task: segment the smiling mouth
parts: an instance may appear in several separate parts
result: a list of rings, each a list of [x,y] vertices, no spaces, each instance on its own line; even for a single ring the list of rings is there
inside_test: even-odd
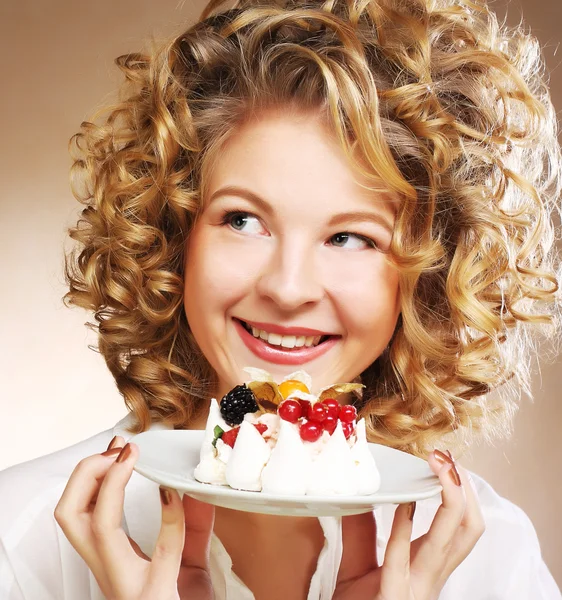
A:
[[[335,337],[331,335],[312,336],[294,335],[283,335],[275,333],[271,333],[254,327],[239,319],[235,319],[241,324],[244,329],[256,339],[260,339],[273,347],[284,350],[299,349],[305,347],[309,348],[316,347]]]

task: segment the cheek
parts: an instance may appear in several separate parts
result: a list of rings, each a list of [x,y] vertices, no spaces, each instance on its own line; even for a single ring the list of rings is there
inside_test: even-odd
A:
[[[391,336],[394,330],[400,309],[399,302],[399,280],[397,271],[385,261],[379,261],[376,265],[371,264],[355,270],[348,270],[344,285],[339,285],[338,305],[341,311],[341,317],[349,334],[357,338],[365,339],[370,343],[377,339],[385,340]]]
[[[187,246],[185,277],[185,303],[187,312],[195,305],[201,312],[213,307],[228,307],[247,295],[253,287],[255,275],[259,270],[259,262],[264,257],[264,252],[257,252],[247,244],[225,240],[221,234],[210,227],[204,227],[193,231]]]

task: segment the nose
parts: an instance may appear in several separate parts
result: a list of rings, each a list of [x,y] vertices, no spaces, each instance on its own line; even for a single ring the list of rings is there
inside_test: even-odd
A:
[[[269,261],[264,264],[263,270],[258,279],[256,288],[259,295],[272,300],[282,311],[293,311],[304,306],[314,304],[320,301],[324,295],[324,288],[320,280],[319,272],[315,265],[314,252],[302,242],[300,243],[294,240],[279,241],[274,250]]]

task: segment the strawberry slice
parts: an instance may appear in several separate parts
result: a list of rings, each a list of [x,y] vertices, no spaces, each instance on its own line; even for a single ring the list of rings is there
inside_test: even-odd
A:
[[[227,431],[222,434],[221,438],[223,442],[233,448],[235,444],[240,430],[240,426],[239,426]],[[254,425],[260,434],[263,435],[267,429],[267,425],[260,423]]]
[[[222,434],[221,438],[223,442],[233,448],[239,433],[240,428],[239,426],[227,431]]]

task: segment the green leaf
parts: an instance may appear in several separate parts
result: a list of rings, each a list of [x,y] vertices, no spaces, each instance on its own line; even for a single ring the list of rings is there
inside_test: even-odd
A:
[[[224,430],[218,425],[216,425],[213,431],[214,435],[214,438],[212,444],[213,447],[216,448],[216,444],[218,439],[221,438],[224,433]]]

